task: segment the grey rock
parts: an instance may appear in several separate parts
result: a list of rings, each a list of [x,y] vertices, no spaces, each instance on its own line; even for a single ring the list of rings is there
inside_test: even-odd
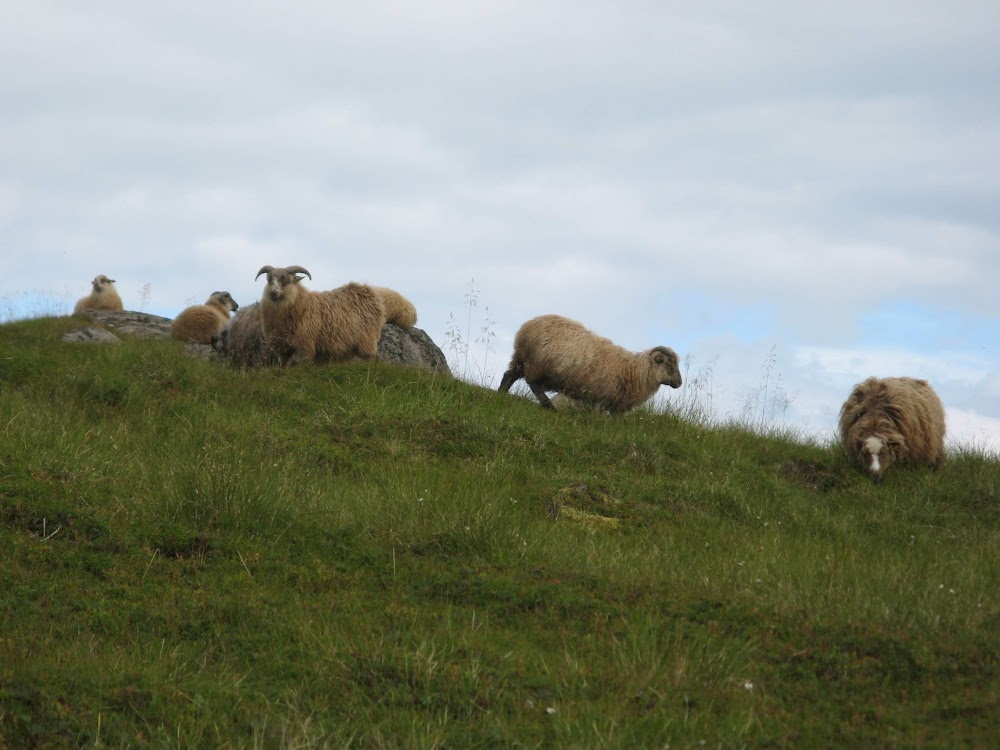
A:
[[[453,377],[446,359],[440,349],[422,329],[416,328],[403,329],[393,324],[386,324],[383,328],[379,342],[377,357],[378,361],[393,363],[429,370],[448,377]]]
[[[64,334],[61,338],[62,342],[73,343],[114,344],[120,344],[121,340],[116,336],[110,332],[103,329],[92,327],[87,327]]]
[[[92,310],[81,311],[78,316],[88,318],[94,322],[119,332],[142,338],[169,338],[172,319],[146,313],[131,311]]]

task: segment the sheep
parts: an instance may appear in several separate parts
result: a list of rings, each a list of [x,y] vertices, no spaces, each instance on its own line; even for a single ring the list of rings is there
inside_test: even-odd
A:
[[[239,309],[238,303],[233,299],[228,291],[217,291],[212,293],[204,304],[190,306],[181,311],[171,325],[169,334],[174,338],[186,342],[210,344],[212,340],[230,321],[230,313]]]
[[[122,301],[114,286],[115,280],[99,273],[92,281],[92,291],[89,295],[78,300],[74,308],[74,315],[87,310],[104,310],[123,311]]]
[[[266,345],[273,350],[282,365],[302,359],[316,361],[342,360],[356,355],[369,360],[376,360],[378,344],[385,318],[385,307],[379,295],[369,286],[352,282],[330,291],[314,292],[301,285],[301,274],[311,278],[311,274],[301,266],[278,268],[266,265],[261,268],[256,278],[266,273],[267,281],[261,300],[261,319]]]
[[[841,442],[847,454],[868,470],[874,478],[880,479],[893,464],[929,464],[936,468],[945,461],[945,415],[940,399],[926,380],[907,377],[878,378],[871,377],[855,386],[840,410],[839,427]]]
[[[682,385],[678,356],[671,348],[660,346],[638,353],[633,353],[594,333],[578,322],[558,315],[543,315],[525,322],[516,333],[509,368],[502,377],[498,391],[505,394],[515,382],[523,377],[543,408],[555,408],[545,390],[556,391],[572,399],[592,405],[612,413],[626,412],[642,404],[652,396],[661,384],[676,388]]]
[[[265,344],[262,322],[261,305],[255,302],[241,308],[230,321],[212,340],[213,349],[222,356],[229,358],[235,365],[250,366],[274,364],[278,361],[272,351]]]
[[[417,315],[414,305],[397,291],[384,287],[372,286],[371,288],[381,297],[386,311],[386,323],[391,323],[405,329],[413,327],[417,321]]]

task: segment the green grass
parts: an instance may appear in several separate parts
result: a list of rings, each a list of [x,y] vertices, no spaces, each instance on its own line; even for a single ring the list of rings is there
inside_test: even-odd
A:
[[[398,367],[358,364],[245,372],[190,358],[171,341],[132,341],[104,347],[62,345],[58,335],[77,324],[69,318],[44,318],[0,327],[0,747],[326,748],[341,747],[563,748],[994,747],[1000,732],[1000,461],[969,450],[953,456],[942,470],[898,471],[876,485],[850,466],[837,448],[644,410],[615,419],[592,413],[550,413],[520,398]]]

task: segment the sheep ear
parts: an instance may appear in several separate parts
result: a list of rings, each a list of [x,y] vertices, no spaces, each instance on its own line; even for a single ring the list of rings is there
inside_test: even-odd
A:
[[[288,267],[285,270],[292,274],[301,274],[307,276],[311,280],[311,275],[309,271],[303,267],[297,265]],[[300,278],[296,278],[296,281],[300,281]]]
[[[270,274],[274,270],[272,266],[266,265],[260,269],[255,277],[255,282],[259,277],[260,275],[265,274]]]

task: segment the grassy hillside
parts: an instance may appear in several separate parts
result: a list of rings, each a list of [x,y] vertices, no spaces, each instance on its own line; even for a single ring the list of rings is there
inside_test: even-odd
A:
[[[172,341],[129,341],[120,346],[69,346],[57,339],[74,321],[49,317],[0,327],[0,747],[174,747],[179,748],[476,747],[994,747],[1000,731],[1000,462],[978,454],[957,455],[940,471],[898,472],[877,485],[848,466],[838,450],[731,428],[707,428],[670,414],[547,413],[529,401],[407,369],[363,364],[243,372],[190,358]]]

